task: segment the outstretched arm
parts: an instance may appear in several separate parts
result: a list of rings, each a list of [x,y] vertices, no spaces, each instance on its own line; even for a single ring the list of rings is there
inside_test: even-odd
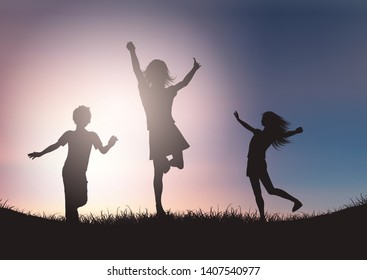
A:
[[[185,77],[182,81],[176,84],[175,87],[177,91],[187,86],[192,79],[197,70],[202,66],[197,62],[195,58],[192,59],[194,59],[194,63],[193,67],[190,71]]]
[[[61,146],[61,143],[57,142],[56,143],[51,145],[45,149],[41,152],[37,152],[29,153],[28,156],[30,158],[33,160],[35,158],[43,156],[43,155],[51,152],[55,150]]]
[[[133,69],[134,72],[137,79],[139,83],[143,82],[144,78],[144,76],[142,70],[141,70],[139,61],[137,57],[134,44],[132,42],[128,42],[126,46],[129,51],[130,52]]]
[[[115,144],[117,140],[118,140],[116,136],[112,136],[109,141],[107,145],[103,147],[99,148],[99,149],[102,154],[106,154]]]
[[[301,127],[299,127],[295,130],[286,132],[285,134],[285,138],[286,136],[287,138],[292,136],[303,132],[303,128]]]
[[[242,120],[241,120],[237,111],[235,111],[234,114],[235,117],[240,124],[253,133],[255,133],[256,129],[251,126]]]

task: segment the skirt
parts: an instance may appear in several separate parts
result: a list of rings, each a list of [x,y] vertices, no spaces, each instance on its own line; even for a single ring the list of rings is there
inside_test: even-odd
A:
[[[173,122],[164,126],[156,127],[149,129],[149,136],[150,160],[158,158],[164,157],[175,154],[175,153],[180,152],[190,147],[190,146],[177,127]]]

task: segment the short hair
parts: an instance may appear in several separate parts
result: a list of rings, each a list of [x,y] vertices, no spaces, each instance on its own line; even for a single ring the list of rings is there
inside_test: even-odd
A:
[[[73,111],[73,119],[75,123],[75,124],[85,126],[90,123],[91,117],[91,115],[90,108],[83,105],[81,106],[80,106]]]

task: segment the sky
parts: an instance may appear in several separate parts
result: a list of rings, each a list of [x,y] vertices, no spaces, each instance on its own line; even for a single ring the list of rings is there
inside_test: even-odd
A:
[[[78,210],[81,214],[114,212],[127,209],[136,213],[155,210],[153,187],[153,164],[149,161],[148,134],[145,117],[126,44],[134,41],[142,69],[155,58],[164,60],[178,83],[193,66],[193,56],[202,65],[189,85],[180,91],[174,102],[173,115],[177,125],[191,146],[184,154],[185,166],[183,170],[172,169],[164,178],[163,206],[174,213],[189,210],[226,210],[229,206],[244,212],[257,210],[249,179],[245,176],[248,146],[252,135],[236,122],[233,113],[237,109],[241,118],[261,130],[261,113],[272,110],[290,122],[292,130],[302,125],[305,133],[292,137],[292,143],[278,150],[270,147],[267,153],[268,170],[275,186],[285,190],[303,201],[302,213],[311,213],[337,209],[366,193],[367,141],[366,119],[367,81],[364,76],[367,71],[367,5],[362,1],[177,1],[83,1],[5,0],[0,3],[0,200],[17,209],[33,213],[64,214],[64,198],[61,171],[67,152],[66,146],[32,161],[26,155],[31,152],[39,151],[56,142],[64,132],[75,128],[72,118],[72,111],[81,104],[90,107],[93,119],[86,129],[96,132],[105,145],[112,134],[120,139],[105,156],[93,150],[90,158],[88,172],[88,204]],[[293,205],[288,201],[269,195],[263,190],[266,211],[288,215]]]

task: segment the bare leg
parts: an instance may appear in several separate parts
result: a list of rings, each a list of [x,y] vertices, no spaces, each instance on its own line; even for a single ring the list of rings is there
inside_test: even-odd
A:
[[[256,202],[259,210],[260,215],[260,219],[261,221],[265,221],[265,220],[264,201],[261,193],[260,182],[258,178],[254,177],[250,177],[250,180],[255,197]]]
[[[294,212],[298,210],[298,209],[302,207],[302,203],[297,199],[289,194],[283,190],[275,188],[274,187],[268,174],[269,173],[265,173],[260,179],[268,193],[271,195],[275,195],[291,201],[294,202],[294,206],[292,210]]]
[[[181,151],[177,151],[179,152],[176,152],[172,155],[173,157],[170,162],[170,165],[174,167],[176,167],[180,169],[183,169],[184,167],[183,152]]]
[[[164,171],[162,171],[161,161],[159,160],[154,160],[154,178],[153,182],[155,197],[156,206],[156,210],[158,215],[165,215],[165,212],[162,205],[162,201],[163,183],[163,177]]]
[[[78,207],[73,203],[67,200],[66,200],[65,204],[66,208],[65,214],[66,220],[68,223],[77,223],[79,222],[79,218],[77,209]]]

